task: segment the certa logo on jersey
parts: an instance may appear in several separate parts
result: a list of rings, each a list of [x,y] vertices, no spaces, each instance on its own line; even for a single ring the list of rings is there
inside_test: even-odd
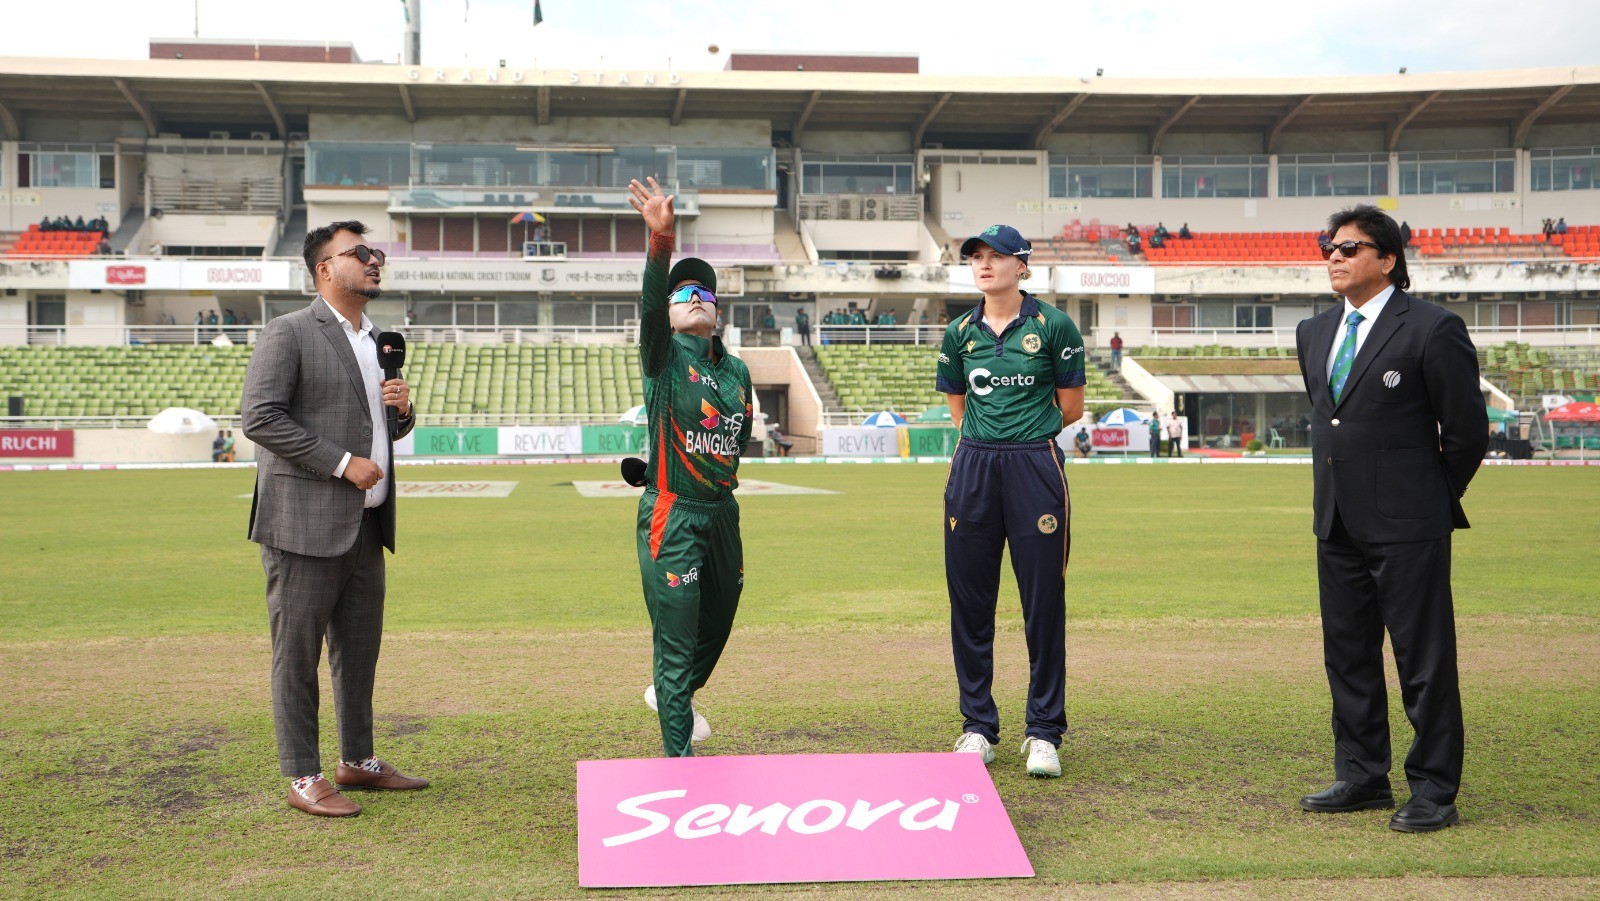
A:
[[[969,384],[973,393],[979,396],[985,396],[993,392],[996,387],[1021,386],[1030,386],[1036,383],[1036,376],[1030,375],[994,376],[988,369],[982,368],[971,370],[968,377]]]
[[[679,587],[683,584],[698,581],[698,567],[688,570],[688,571],[680,576],[669,571],[665,573],[667,580],[668,586],[674,588]]]
[[[700,423],[703,428],[708,429],[715,429],[718,425],[720,419],[720,415],[716,408],[707,400],[702,399],[702,411],[706,416]]]

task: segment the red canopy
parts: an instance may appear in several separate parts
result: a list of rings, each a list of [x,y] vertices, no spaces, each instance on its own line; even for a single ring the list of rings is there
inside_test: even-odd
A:
[[[1578,422],[1593,422],[1600,423],[1600,405],[1587,402],[1572,402],[1550,410],[1545,415],[1545,421]]]

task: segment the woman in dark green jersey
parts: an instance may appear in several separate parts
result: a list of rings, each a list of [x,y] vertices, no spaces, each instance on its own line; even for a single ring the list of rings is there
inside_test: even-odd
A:
[[[965,725],[955,751],[980,754],[988,764],[999,741],[999,716],[991,694],[995,618],[1002,553],[1008,543],[1021,597],[1031,669],[1023,751],[1031,776],[1060,776],[1058,748],[1065,730],[1065,573],[1070,545],[1070,506],[1062,452],[1054,438],[1082,415],[1085,378],[1083,340],[1070,316],[1042,303],[1019,286],[1027,277],[1031,245],[1013,228],[998,224],[967,240],[961,250],[983,295],[977,306],[948,325],[938,359],[937,388],[948,396],[952,417],[960,433],[945,492],[944,532],[954,658]]]
[[[692,705],[693,694],[706,684],[728,638],[744,582],[738,505],[734,498],[739,461],[751,434],[752,393],[749,371],[741,360],[728,354],[714,333],[718,323],[715,270],[703,260],[687,257],[668,269],[674,242],[674,201],[651,177],[648,188],[632,180],[630,202],[641,213],[650,233],[642,296],[639,344],[647,413],[650,460],[644,475],[645,491],[638,508],[637,545],[644,594],[653,629],[653,684],[645,691],[645,702],[658,711],[666,756],[692,756],[692,742],[709,736],[709,726]]]

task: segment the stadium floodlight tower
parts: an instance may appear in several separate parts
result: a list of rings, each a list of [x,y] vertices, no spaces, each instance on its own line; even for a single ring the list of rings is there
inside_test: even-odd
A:
[[[406,35],[404,45],[404,64],[411,66],[420,65],[420,50],[421,28],[420,24],[421,8],[421,0],[404,0],[407,9],[406,26]]]

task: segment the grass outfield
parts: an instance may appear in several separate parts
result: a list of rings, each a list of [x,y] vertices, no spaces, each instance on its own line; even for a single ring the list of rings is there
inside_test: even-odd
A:
[[[376,698],[378,753],[435,782],[423,794],[359,796],[367,813],[353,821],[319,821],[286,809],[272,741],[263,579],[255,546],[244,539],[253,470],[8,473],[0,476],[0,747],[0,896],[281,895],[330,886],[342,896],[577,896],[573,761],[660,754],[655,720],[638,698],[649,674],[648,630],[633,553],[633,500],[579,498],[571,480],[613,478],[613,466],[404,467],[404,480],[517,480],[510,499],[404,499],[397,557],[391,558],[385,644]],[[1069,732],[1060,781],[1027,780],[1016,752],[1027,668],[1010,573],[1002,588],[996,687],[1005,734],[992,774],[1039,876],[1032,881],[914,886],[918,894],[1391,896],[1600,894],[1600,573],[1593,552],[1600,480],[1584,469],[1490,468],[1479,474],[1466,503],[1476,528],[1456,535],[1455,571],[1468,748],[1460,827],[1422,837],[1389,832],[1383,811],[1329,817],[1300,813],[1295,799],[1331,780],[1331,743],[1317,619],[1308,469],[1295,466],[1072,467],[1074,559],[1069,577]],[[946,750],[959,733],[943,589],[939,465],[751,466],[750,477],[835,490],[838,495],[752,496],[743,503],[747,582],[738,622],[718,674],[702,695],[715,731],[704,751],[719,754]],[[834,896],[906,892],[905,883],[774,888]],[[328,767],[337,756],[325,673],[323,735]],[[1392,688],[1398,758],[1411,738]]]

